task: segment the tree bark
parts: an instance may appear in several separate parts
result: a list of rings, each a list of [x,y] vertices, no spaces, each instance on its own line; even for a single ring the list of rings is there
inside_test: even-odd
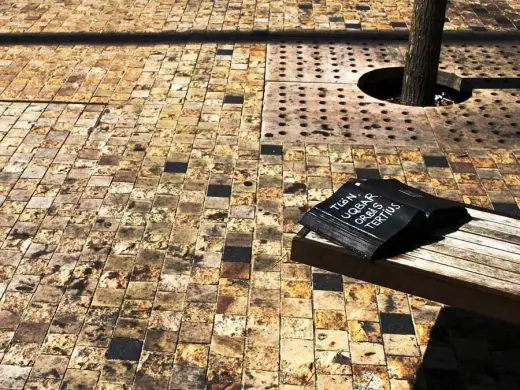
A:
[[[424,106],[433,105],[434,101],[436,81],[439,63],[446,9],[447,0],[415,0],[408,49],[406,55],[401,98],[401,103],[406,105],[419,106]]]

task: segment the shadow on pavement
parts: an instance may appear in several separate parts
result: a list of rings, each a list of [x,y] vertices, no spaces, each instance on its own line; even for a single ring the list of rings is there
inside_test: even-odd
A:
[[[423,361],[417,373],[414,390],[500,390],[520,390],[520,326],[471,313],[467,311],[450,307],[444,307],[441,311],[433,328]]]
[[[352,41],[388,40],[407,41],[409,32],[405,30],[381,31],[358,31],[354,30],[344,31],[275,31],[258,30],[254,31],[192,31],[178,32],[174,31],[158,32],[53,32],[23,33],[0,33],[0,45],[42,45],[65,44],[96,44],[100,45],[113,44],[121,45],[165,43],[200,42],[268,42],[280,40],[293,41],[341,41],[345,40]],[[443,38],[444,42],[491,42],[520,41],[520,32],[496,32],[458,31],[444,31]]]
[[[465,78],[464,81],[470,84],[472,89],[516,89],[520,88],[520,78],[505,77],[501,78],[488,78],[484,77],[482,78]]]

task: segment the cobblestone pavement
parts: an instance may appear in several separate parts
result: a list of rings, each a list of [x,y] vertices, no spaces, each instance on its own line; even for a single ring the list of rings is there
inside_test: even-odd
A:
[[[0,4],[0,31],[5,32],[63,32],[78,31],[101,32],[111,31],[126,32],[145,31],[150,32],[200,30],[220,31],[241,30],[297,30],[301,29],[330,30],[383,30],[402,29],[409,26],[412,0],[391,1],[387,0],[333,1],[307,0],[246,1],[206,0],[113,0],[109,1],[87,0],[3,0]],[[520,3],[515,0],[452,0],[449,6],[446,30],[520,30]]]
[[[370,143],[279,142],[260,138],[267,55],[266,43],[224,45],[200,44],[134,46],[0,46],[0,389],[195,389],[208,387],[212,389],[411,389],[416,373],[423,388],[514,389],[520,385],[518,329],[428,301],[289,261],[291,239],[299,229],[297,219],[305,210],[331,194],[340,184],[353,177],[395,177],[442,196],[515,214],[520,206],[520,152],[509,145],[471,149],[430,146],[376,146]],[[27,26],[2,8],[4,30],[14,20],[25,29],[37,28],[44,13],[47,29],[107,30],[110,22],[116,29],[166,29],[198,27],[176,11],[177,22],[168,21],[168,11],[183,3],[144,1],[125,8],[139,23],[117,19],[101,9],[95,12],[98,25],[77,14],[53,11],[23,3]],[[199,11],[201,26],[227,26],[224,12],[213,25],[212,11],[227,4],[215,2],[215,8],[189,1],[190,19]],[[92,15],[94,3],[72,1],[59,4]],[[507,107],[517,119],[519,90],[511,90]],[[249,28],[263,24],[251,12]],[[166,16],[151,23],[153,12]],[[269,9],[251,5],[259,14]],[[228,5],[228,15],[234,15],[233,4]],[[236,27],[239,11],[229,26]],[[293,11],[304,15],[292,2]]]

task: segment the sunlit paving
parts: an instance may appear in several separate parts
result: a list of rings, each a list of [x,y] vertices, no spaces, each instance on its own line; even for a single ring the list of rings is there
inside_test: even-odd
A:
[[[248,0],[0,0],[0,389],[209,390],[509,390],[520,389],[520,3],[516,0],[421,0],[393,1]]]

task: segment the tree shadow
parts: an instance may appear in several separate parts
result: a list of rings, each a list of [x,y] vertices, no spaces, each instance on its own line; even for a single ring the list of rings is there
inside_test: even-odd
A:
[[[450,307],[446,307],[441,310],[431,332],[430,338],[422,363],[417,372],[414,390],[516,390],[520,389],[520,326],[472,313],[461,309]]]
[[[283,40],[287,42],[332,41],[342,42],[349,41],[377,41],[381,40],[398,41],[408,41],[409,35],[409,30],[361,30],[333,31],[297,30],[273,30],[229,31],[198,30],[151,32],[83,32],[79,31],[73,32],[0,32],[0,45],[53,45],[57,44],[68,45],[82,44],[99,45],[124,45],[195,42],[201,43],[246,42],[261,42],[265,43]],[[520,35],[515,31],[492,31],[480,32],[456,30],[448,30],[443,32],[443,42],[501,42],[517,42]]]
[[[481,77],[479,78],[465,78],[464,81],[470,85],[471,89],[516,89],[520,88],[520,77],[502,77],[498,78],[488,77]]]

